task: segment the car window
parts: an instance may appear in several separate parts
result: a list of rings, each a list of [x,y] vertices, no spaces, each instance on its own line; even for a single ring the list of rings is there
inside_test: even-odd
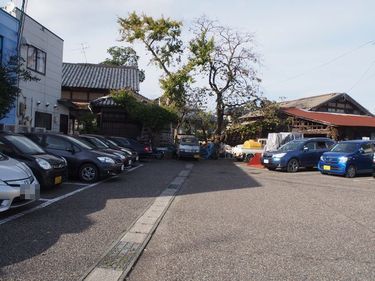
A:
[[[306,147],[310,150],[315,150],[317,146],[317,143],[315,142],[309,142],[305,144],[304,147]]]
[[[320,150],[323,149],[327,149],[329,144],[328,142],[323,141],[319,141],[317,142],[316,143],[316,149]]]
[[[362,144],[361,147],[366,154],[369,153],[373,153],[373,147],[371,143],[364,143],[366,144]]]
[[[6,155],[10,155],[15,154],[15,152],[13,148],[7,144],[1,141],[0,142],[0,152],[6,154]]]
[[[7,139],[7,140],[15,146],[18,150],[24,154],[36,155],[39,154],[44,154],[45,152],[41,147],[34,142],[28,138],[24,136],[14,135],[8,135],[3,137]]]
[[[51,136],[47,135],[45,139],[46,148],[52,149],[63,150],[67,150],[68,148],[72,148],[72,145],[67,141],[62,138],[57,137],[55,136]]]

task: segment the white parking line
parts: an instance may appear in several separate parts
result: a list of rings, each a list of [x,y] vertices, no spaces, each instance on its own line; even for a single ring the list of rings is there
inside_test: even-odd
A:
[[[125,171],[129,172],[133,171],[143,166],[143,164],[139,164],[139,165],[132,168],[128,170]]]
[[[29,214],[35,211],[46,207],[57,202],[74,195],[75,194],[91,188],[114,178],[119,177],[118,176],[112,177],[111,177],[98,182],[92,184],[86,185],[83,187],[66,194],[60,196],[55,198],[49,199],[38,199],[43,202],[44,201],[45,202],[35,207],[16,214],[2,220],[0,220],[0,225],[4,224],[11,221],[15,220],[27,214]],[[127,171],[128,172],[132,171],[139,168],[143,166],[142,164],[141,164]]]

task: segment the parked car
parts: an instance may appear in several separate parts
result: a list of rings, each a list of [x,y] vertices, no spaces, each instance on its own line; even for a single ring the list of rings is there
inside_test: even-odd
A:
[[[153,156],[153,152],[151,146],[149,145],[142,144],[135,140],[131,138],[119,137],[115,136],[108,137],[108,139],[112,141],[118,145],[118,146],[126,148],[129,148],[137,152],[139,157],[142,158],[149,158]]]
[[[374,153],[373,160],[373,176],[375,179],[375,155]]]
[[[65,158],[68,163],[68,172],[71,177],[77,177],[82,181],[90,183],[98,180],[101,178],[111,175],[120,173],[124,168],[122,161],[116,156],[96,150],[84,143],[71,136],[48,133],[28,133],[24,134],[43,147],[49,153]]]
[[[33,172],[42,188],[52,187],[61,184],[67,177],[67,162],[64,158],[55,156],[46,152],[37,144],[32,141],[28,138],[22,135],[10,133],[0,132],[0,152],[19,161],[24,162]]]
[[[76,138],[81,141],[82,141],[93,148],[100,151],[118,156],[126,167],[131,166],[132,164],[132,158],[127,153],[120,150],[118,150],[112,149],[100,140],[94,137],[90,136],[86,136],[82,135],[84,136],[73,136]]]
[[[178,145],[176,154],[178,159],[185,158],[190,158],[199,159],[200,157],[200,148],[198,139],[194,136],[184,136],[180,138]]]
[[[374,141],[355,140],[350,141],[344,141],[337,144],[332,148],[330,152],[326,152],[321,156],[318,167],[322,174],[329,174],[344,175],[347,177],[352,178],[359,174],[370,174],[373,172],[374,162]]]
[[[30,168],[25,164],[0,153],[0,212],[2,212],[12,208],[23,206],[31,203],[39,199],[39,184],[37,180],[33,174]]]
[[[126,153],[130,156],[131,156],[133,167],[139,161],[139,157],[137,152],[129,148],[122,147],[117,145],[116,143],[109,139],[101,135],[94,135],[90,134],[88,135],[80,135],[83,136],[89,136],[94,137],[99,140],[103,142],[105,144],[110,148],[112,149],[121,151]]]
[[[305,139],[299,139],[291,141],[280,147],[277,151],[265,152],[261,159],[262,164],[270,170],[274,170],[278,169],[285,170],[288,172],[297,172],[301,167],[310,168],[317,166],[320,158],[323,153],[329,151],[332,146],[334,145],[334,141],[328,138],[309,138]]]

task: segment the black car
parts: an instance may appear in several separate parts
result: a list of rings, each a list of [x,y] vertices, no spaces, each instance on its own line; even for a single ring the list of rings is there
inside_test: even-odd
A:
[[[151,146],[149,145],[142,144],[135,140],[131,138],[120,137],[114,136],[110,136],[112,137],[108,137],[108,139],[116,143],[119,147],[129,148],[137,152],[140,158],[148,158],[153,157],[153,152]]]
[[[91,146],[95,149],[103,152],[111,154],[116,155],[120,158],[125,166],[131,166],[132,164],[132,158],[127,153],[120,150],[111,149],[111,148],[100,140],[94,137],[90,136],[81,135],[79,136],[75,136],[75,138],[82,141]]]
[[[93,149],[93,148],[71,136],[48,133],[27,133],[25,135],[43,147],[48,152],[66,159],[68,163],[68,172],[71,177],[77,177],[81,180],[89,183],[94,182],[106,176],[120,173],[125,168],[119,157]]]
[[[45,150],[25,136],[17,134],[1,132],[0,135],[0,151],[8,156],[23,162],[28,166],[29,166],[39,182],[42,188],[52,187],[60,184],[67,178],[67,161],[63,158],[47,153]]]
[[[101,135],[94,135],[90,134],[88,135],[80,135],[83,136],[88,136],[93,137],[101,141],[105,144],[110,148],[112,149],[121,151],[126,153],[130,156],[131,156],[133,166],[139,161],[139,157],[137,152],[134,150],[130,148],[121,147],[111,140]]]

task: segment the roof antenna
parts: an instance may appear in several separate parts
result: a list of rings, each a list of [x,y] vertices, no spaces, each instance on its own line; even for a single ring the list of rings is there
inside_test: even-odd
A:
[[[85,61],[86,64],[87,62],[86,49],[90,48],[89,47],[87,43],[81,43],[81,53],[83,54]]]

